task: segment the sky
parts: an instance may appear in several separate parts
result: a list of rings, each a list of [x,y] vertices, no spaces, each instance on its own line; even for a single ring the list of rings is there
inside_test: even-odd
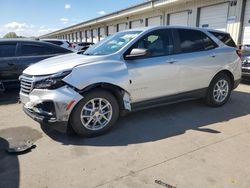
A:
[[[4,36],[7,32],[16,32],[20,36],[30,37],[33,36],[38,36],[79,23],[85,21],[89,19],[94,18],[110,13],[114,12],[145,1],[146,0],[0,0],[0,38]]]

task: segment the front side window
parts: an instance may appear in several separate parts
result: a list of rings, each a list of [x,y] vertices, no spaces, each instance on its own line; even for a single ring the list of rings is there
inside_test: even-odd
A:
[[[0,47],[0,57],[11,57],[15,56],[16,44],[1,44]]]
[[[176,30],[175,31],[177,36],[179,40],[179,44],[177,47],[177,53],[186,53],[197,52],[207,50],[209,50],[217,47],[217,44],[213,41],[204,33],[200,31],[187,29],[178,29]]]
[[[125,31],[127,32],[123,32],[117,33],[109,37],[108,37],[95,45],[91,46],[88,50],[85,51],[84,55],[107,55],[112,54],[118,51],[128,44],[128,43],[136,37],[142,32],[140,31]]]
[[[147,49],[149,53],[150,54],[146,56],[149,57],[153,57],[160,56],[169,55],[173,53],[173,46],[171,38],[171,34],[170,30],[167,30],[166,29],[162,30],[154,31],[144,37],[137,42],[133,46],[131,50],[136,48],[143,49]]]

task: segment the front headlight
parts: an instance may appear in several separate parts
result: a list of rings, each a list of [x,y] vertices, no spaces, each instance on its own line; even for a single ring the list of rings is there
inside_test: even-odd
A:
[[[65,82],[62,81],[63,77],[64,78],[72,72],[70,71],[66,71],[52,75],[45,79],[39,81],[35,83],[34,88],[37,89],[56,89],[65,85]]]

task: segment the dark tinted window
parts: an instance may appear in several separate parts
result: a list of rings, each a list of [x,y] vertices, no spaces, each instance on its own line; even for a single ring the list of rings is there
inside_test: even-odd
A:
[[[0,57],[11,57],[15,56],[16,44],[0,44]]]
[[[214,32],[209,32],[212,34],[225,44],[231,47],[236,47],[236,45],[232,38],[231,38],[230,34],[226,33]]]
[[[59,45],[59,46],[63,44],[63,42],[59,41],[44,41],[46,42],[53,43],[51,44]]]
[[[132,49],[135,48],[141,48],[146,49],[149,51],[150,55],[148,55],[148,57],[152,57],[159,56],[169,55],[173,53],[173,43],[172,43],[170,30],[159,30],[151,33],[141,39],[134,45]]]
[[[61,54],[67,53],[71,53],[73,52],[69,50],[64,48],[58,47],[53,47],[53,53],[57,54],[58,53],[63,53]]]
[[[52,48],[46,46],[33,44],[23,44],[21,48],[21,55],[24,56],[29,56],[44,55],[53,54]]]
[[[202,51],[212,49],[217,47],[217,44],[213,41],[204,33],[200,31],[185,29],[177,29],[179,30],[175,30],[177,36],[179,40],[179,44],[177,47],[177,53],[186,53]]]

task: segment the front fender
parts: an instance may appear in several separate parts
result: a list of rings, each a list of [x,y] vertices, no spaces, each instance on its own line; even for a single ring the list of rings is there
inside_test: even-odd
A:
[[[94,84],[99,83],[107,83],[112,84],[118,86],[122,88],[126,91],[128,91],[129,83],[128,72],[127,67],[125,63],[121,61],[111,60],[104,60],[104,61],[85,64],[77,66],[72,70],[71,74],[64,78],[63,81],[76,88],[80,90],[82,90],[87,87]]]

